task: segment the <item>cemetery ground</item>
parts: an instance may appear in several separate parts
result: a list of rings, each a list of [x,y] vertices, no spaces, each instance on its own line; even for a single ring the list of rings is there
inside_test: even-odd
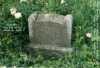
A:
[[[0,68],[4,67],[5,66],[9,67],[10,66],[17,67],[44,68],[100,68],[100,26],[99,20],[100,22],[100,1],[98,0],[65,0],[65,2],[59,6],[57,8],[56,6],[55,12],[58,14],[64,15],[68,14],[72,14],[74,19],[73,22],[73,27],[72,32],[73,30],[72,37],[72,46],[74,50],[72,53],[66,53],[66,55],[60,57],[55,55],[51,56],[52,55],[46,55],[42,52],[37,52],[37,53],[31,50],[34,53],[30,53],[26,51],[26,48],[29,41],[28,28],[28,16],[34,12],[47,12],[44,10],[48,8],[44,7],[44,1],[46,0],[36,0],[36,2],[29,0],[29,2],[21,2],[18,0],[0,0]],[[13,31],[11,27],[15,28],[17,30]],[[15,10],[12,12],[10,11]],[[15,13],[16,11],[16,15]],[[9,25],[9,29],[8,27]],[[10,28],[10,32],[9,30]]]

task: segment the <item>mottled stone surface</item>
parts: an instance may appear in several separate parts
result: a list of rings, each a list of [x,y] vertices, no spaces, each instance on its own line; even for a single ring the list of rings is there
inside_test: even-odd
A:
[[[35,13],[29,16],[31,17],[28,18],[29,30],[29,34],[30,42],[29,46],[34,47],[32,48],[37,48],[50,50],[63,51],[72,51],[71,46],[71,42],[72,26],[72,15],[66,15],[66,16],[55,14],[35,14]]]

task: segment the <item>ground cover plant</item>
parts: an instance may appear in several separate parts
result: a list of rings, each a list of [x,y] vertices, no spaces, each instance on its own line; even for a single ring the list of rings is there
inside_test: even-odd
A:
[[[6,67],[12,66],[21,67],[25,67],[42,68],[99,68],[100,66],[100,44],[100,22],[99,24],[100,16],[100,1],[98,0],[65,0],[58,6],[52,7],[54,8],[53,10],[50,6],[48,9],[47,0],[0,0],[0,67],[3,66],[8,66]],[[32,55],[26,52],[24,48],[29,41],[28,34],[28,22],[27,20],[30,14],[34,12],[38,12],[40,13],[42,12],[47,13],[48,11],[52,11],[55,13],[61,14],[64,15],[68,14],[72,14],[74,18],[73,26],[72,45],[74,48],[74,52],[71,54],[65,54],[67,55],[62,58],[52,57],[43,56],[41,53],[37,53],[34,55]],[[12,28],[7,28],[4,26],[8,26],[8,25],[14,28],[20,27],[18,29],[18,31],[13,31]],[[18,15],[19,13],[18,17],[17,15],[13,15],[14,12],[11,13],[11,9],[13,8],[16,12]],[[9,29],[10,29],[10,31],[6,31]],[[54,0],[56,1],[58,0]],[[51,2],[50,3],[51,5]]]

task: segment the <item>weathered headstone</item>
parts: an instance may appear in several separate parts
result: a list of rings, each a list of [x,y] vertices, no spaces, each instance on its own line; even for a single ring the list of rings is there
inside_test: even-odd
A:
[[[66,15],[66,16],[55,14],[35,14],[35,13],[29,16],[31,17],[28,18],[29,32],[30,43],[29,46],[33,48],[43,49],[55,51],[61,51],[63,52],[72,51],[71,44],[71,40],[72,26],[72,22],[73,18],[72,15]]]

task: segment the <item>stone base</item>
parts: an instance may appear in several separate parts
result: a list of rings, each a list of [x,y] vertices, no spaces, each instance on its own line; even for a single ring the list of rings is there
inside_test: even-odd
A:
[[[73,50],[73,48],[69,47],[64,48],[66,47],[59,47],[56,45],[44,45],[31,43],[28,45],[30,48],[36,49],[45,50],[52,51],[65,53],[68,52],[72,52]]]

